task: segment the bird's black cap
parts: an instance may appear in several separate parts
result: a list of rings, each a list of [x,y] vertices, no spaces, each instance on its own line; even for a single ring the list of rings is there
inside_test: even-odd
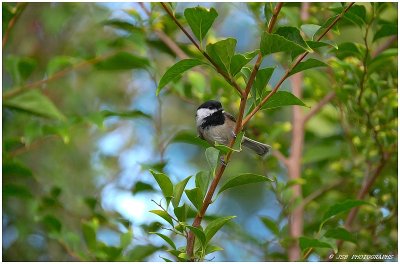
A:
[[[197,108],[199,109],[203,108],[214,109],[222,109],[222,106],[220,102],[215,100],[210,100],[208,101],[207,101],[202,104]]]

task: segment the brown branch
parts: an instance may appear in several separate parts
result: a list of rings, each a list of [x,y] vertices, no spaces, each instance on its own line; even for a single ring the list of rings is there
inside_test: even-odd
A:
[[[229,151],[226,155],[223,162],[219,168],[207,192],[206,196],[204,200],[201,208],[199,212],[195,218],[192,226],[196,227],[200,226],[202,220],[208,207],[210,204],[214,193],[219,182],[232,155],[232,151]],[[248,96],[258,68],[262,60],[262,56],[260,52],[256,64],[253,70],[252,75],[247,83],[245,91],[241,93],[241,100],[239,108],[239,112],[235,128],[235,134],[237,135],[243,129],[242,122],[243,117]],[[189,232],[189,235],[187,241],[187,247],[186,252],[190,259],[193,260],[193,254],[195,238],[193,232]],[[276,19],[283,4],[279,3],[274,11],[274,15],[271,19],[269,30],[272,30],[273,26],[276,22]],[[232,148],[232,147],[235,142],[236,138],[233,138],[228,146]],[[274,21],[271,20],[274,19]]]
[[[166,4],[162,2],[160,3],[169,16],[172,18],[175,23],[189,39],[202,54],[214,67],[219,74],[240,94],[243,98],[243,92],[242,90],[235,80],[222,70],[206,52],[202,50],[198,43],[194,40],[194,39],[186,30],[176,18],[175,16],[166,5]]]
[[[261,108],[270,98],[273,94],[275,94],[282,84],[289,76],[289,74],[293,68],[299,64],[308,54],[310,52],[306,52],[296,59],[296,60],[292,65],[285,73],[278,82],[273,89],[261,102],[261,103],[256,106],[244,119],[242,126],[245,126],[250,120]],[[344,15],[354,4],[354,2],[352,2],[345,8],[341,14],[337,16],[333,22],[329,25],[317,39],[317,41],[320,41],[330,30]]]
[[[278,150],[273,150],[272,155],[274,156],[286,166],[288,165],[288,161],[287,157],[286,157]]]
[[[4,35],[2,41],[2,48],[4,49],[5,46],[8,40],[11,30],[14,26],[17,20],[20,16],[27,5],[27,3],[17,3],[16,8],[15,14],[11,20],[9,22],[7,28],[4,33]]]
[[[323,107],[324,106],[332,100],[336,95],[337,94],[333,91],[327,94],[326,94],[324,98],[320,100],[317,104],[313,106],[309,112],[305,115],[303,119],[303,123],[307,123],[307,121],[320,111]]]

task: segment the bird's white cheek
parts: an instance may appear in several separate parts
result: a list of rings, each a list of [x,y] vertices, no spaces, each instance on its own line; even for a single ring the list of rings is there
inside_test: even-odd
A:
[[[208,117],[209,116],[215,112],[216,110],[207,109],[205,108],[201,108],[203,109],[198,109],[197,112],[196,118],[196,122],[198,126],[202,124],[204,120],[204,118]]]

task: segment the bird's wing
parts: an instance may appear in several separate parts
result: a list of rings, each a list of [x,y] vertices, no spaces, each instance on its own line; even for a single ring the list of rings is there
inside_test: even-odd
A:
[[[205,140],[205,139],[202,133],[201,132],[201,131],[198,127],[197,129],[198,135],[201,139]]]

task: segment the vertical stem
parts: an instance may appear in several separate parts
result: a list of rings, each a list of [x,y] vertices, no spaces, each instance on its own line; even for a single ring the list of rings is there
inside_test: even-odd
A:
[[[301,160],[304,142],[304,123],[303,121],[304,117],[302,109],[300,106],[293,106],[293,119],[292,124],[293,124],[291,148],[290,147],[291,152],[288,164],[288,176],[290,180],[295,180],[301,177]],[[303,234],[303,225],[304,211],[302,206],[297,206],[289,213],[289,231],[290,237],[294,239],[297,242],[290,246],[288,252],[290,261],[295,261],[300,259],[301,255],[300,249],[298,243],[298,238]],[[292,78],[293,94],[299,98],[302,98],[302,87],[303,77],[302,73],[297,73]],[[296,200],[302,197],[301,185],[292,185],[293,196],[290,204],[294,204]]]

